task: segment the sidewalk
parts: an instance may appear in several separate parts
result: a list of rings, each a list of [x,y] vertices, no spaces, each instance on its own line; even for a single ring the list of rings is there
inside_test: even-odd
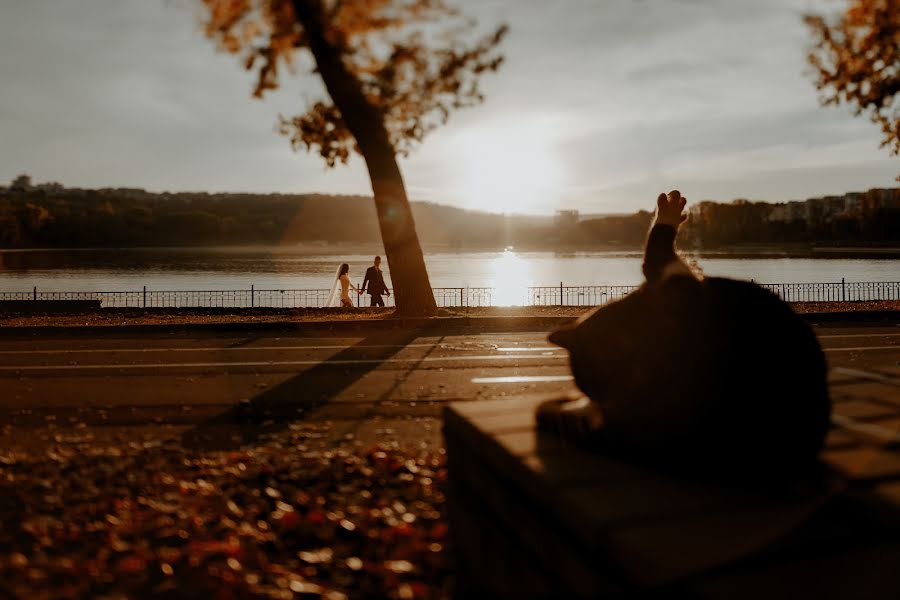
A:
[[[257,331],[292,329],[314,332],[368,331],[380,329],[420,329],[443,330],[471,328],[488,331],[524,331],[547,330],[562,326],[590,311],[594,307],[530,306],[526,307],[477,307],[440,309],[438,318],[396,318],[392,309],[366,308],[350,310],[335,308],[283,309],[261,308],[180,308],[130,309],[110,308],[84,314],[28,315],[0,314],[0,334],[37,334],[63,330],[90,332],[147,333],[172,333],[190,331]],[[900,301],[869,302],[795,303],[792,308],[811,322],[870,322],[900,321]]]

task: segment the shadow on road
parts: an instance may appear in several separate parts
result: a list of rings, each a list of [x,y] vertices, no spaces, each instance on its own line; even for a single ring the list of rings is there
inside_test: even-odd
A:
[[[290,423],[301,419],[311,410],[326,402],[401,351],[422,332],[418,329],[372,333],[353,346],[346,348],[318,364],[238,405],[184,433],[181,441],[185,447],[203,450],[228,450],[257,442],[262,435],[275,433],[288,427]],[[373,361],[350,364],[346,361]]]

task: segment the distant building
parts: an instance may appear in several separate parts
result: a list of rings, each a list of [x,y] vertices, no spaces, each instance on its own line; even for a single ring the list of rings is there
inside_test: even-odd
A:
[[[845,213],[845,200],[844,196],[827,196],[827,197],[811,199],[807,201],[807,221],[810,226],[820,226],[831,222]]]
[[[822,199],[826,215],[831,216],[836,216],[842,214],[845,208],[845,200],[844,196],[828,196]]]
[[[814,198],[812,199],[808,199],[805,203],[805,212],[803,219],[807,224],[808,226],[813,227],[822,223],[825,219],[827,208],[827,204],[825,198]]]
[[[888,194],[884,201],[884,208],[892,210],[900,210],[900,188],[895,188],[891,190],[886,190]]]
[[[786,223],[791,221],[791,212],[789,206],[783,203],[773,205],[768,216],[769,222],[782,223]]]
[[[844,207],[843,209],[845,214],[853,214],[859,212],[861,208],[863,194],[858,192],[847,193],[843,198],[844,202]]]
[[[788,215],[788,221],[805,221],[808,213],[807,208],[807,202],[803,201],[791,201],[786,204]]]
[[[578,210],[561,210],[556,212],[555,223],[556,227],[571,227],[577,225],[580,220],[580,214]]]
[[[885,200],[891,196],[891,190],[887,190],[878,188],[874,188],[869,190],[863,194],[861,201],[861,207],[864,214],[871,214],[879,212],[885,206]]]

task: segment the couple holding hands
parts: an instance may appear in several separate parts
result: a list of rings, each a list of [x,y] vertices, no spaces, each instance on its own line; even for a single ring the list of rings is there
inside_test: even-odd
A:
[[[367,269],[361,289],[353,285],[349,276],[349,264],[344,263],[339,266],[336,277],[332,286],[328,301],[326,306],[338,306],[338,298],[340,307],[348,308],[353,306],[348,290],[352,289],[359,294],[368,292],[371,297],[370,307],[385,307],[383,295],[390,296],[390,292],[385,283],[383,274],[380,267],[381,263],[381,257],[376,255],[373,266]]]

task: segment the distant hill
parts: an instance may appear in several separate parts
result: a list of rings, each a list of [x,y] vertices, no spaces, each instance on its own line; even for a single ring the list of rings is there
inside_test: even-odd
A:
[[[0,248],[47,248],[208,246],[335,244],[380,247],[381,238],[373,199],[361,196],[350,196],[225,193],[153,193],[138,189],[70,189],[58,184],[32,185],[28,176],[18,177],[9,188],[0,188]],[[703,250],[767,245],[775,249],[790,247],[801,253],[815,245],[871,245],[894,246],[900,243],[900,189],[874,189],[870,191],[778,204],[737,200],[731,203],[701,202],[691,205],[690,218],[680,234],[682,247]],[[621,249],[634,250],[641,248],[653,214],[643,210],[631,215],[579,215],[577,211],[562,211],[555,217],[506,215],[466,210],[432,203],[414,202],[412,208],[421,242],[426,250],[493,250],[513,246],[519,249],[564,251]]]
[[[373,200],[362,196],[224,194],[186,193],[154,194],[138,190],[31,189],[27,190],[0,190],[0,247],[102,247],[244,245],[286,245],[310,243],[343,243],[380,245],[381,238]],[[437,204],[416,202],[411,205],[423,245],[466,249],[496,248],[523,242],[526,238],[543,239],[553,223],[553,218],[502,215],[464,210]]]

